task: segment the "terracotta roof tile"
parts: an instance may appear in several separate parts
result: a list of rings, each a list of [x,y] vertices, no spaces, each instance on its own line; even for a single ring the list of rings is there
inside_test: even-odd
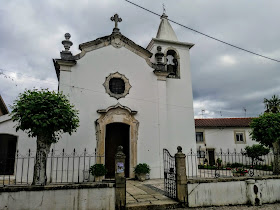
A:
[[[195,126],[196,128],[203,127],[249,127],[249,125],[251,121],[253,118],[209,118],[207,119],[195,119]]]

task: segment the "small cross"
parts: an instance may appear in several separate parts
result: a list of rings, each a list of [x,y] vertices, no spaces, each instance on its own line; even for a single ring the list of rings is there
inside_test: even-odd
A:
[[[163,13],[167,12],[166,11],[164,3],[162,4],[163,6]]]
[[[122,20],[119,16],[120,15],[116,14],[115,15],[111,17],[111,21],[114,21],[115,23],[115,29],[114,27],[113,32],[119,32],[118,23],[119,22],[123,21]]]

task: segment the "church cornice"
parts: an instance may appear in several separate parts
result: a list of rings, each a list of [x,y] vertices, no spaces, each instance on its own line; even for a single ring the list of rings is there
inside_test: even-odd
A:
[[[196,44],[190,43],[177,41],[167,40],[155,38],[152,38],[152,39],[148,45],[146,49],[149,50],[151,50],[152,46],[156,43],[161,44],[167,44],[175,46],[177,45],[180,46],[184,46],[189,48],[189,49],[193,47]]]
[[[53,63],[55,68],[58,81],[60,80],[60,71],[62,70],[66,70],[64,69],[61,68],[62,66],[68,68],[73,66],[76,65],[77,62],[75,60],[71,60],[57,59],[53,59]]]
[[[79,48],[82,52],[74,56],[73,56],[75,60],[77,60],[81,58],[88,52],[101,48],[106,46],[111,45],[116,48],[126,47],[128,49],[142,57],[146,59],[151,58],[153,54],[148,50],[138,45],[120,33],[111,33],[113,34],[107,36],[101,37],[95,40],[80,44]]]

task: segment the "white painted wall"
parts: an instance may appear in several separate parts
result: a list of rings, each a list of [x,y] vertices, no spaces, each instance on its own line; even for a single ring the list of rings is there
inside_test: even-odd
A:
[[[54,147],[59,150],[63,147],[68,151],[74,148],[81,152],[86,147],[88,151],[93,152],[96,147],[95,122],[100,116],[96,111],[119,103],[139,112],[134,117],[139,121],[138,152],[138,163],[145,162],[151,166],[151,177],[160,177],[159,166],[162,160],[158,158],[159,150],[158,125],[157,106],[157,80],[153,73],[153,69],[149,67],[144,59],[123,47],[118,49],[108,46],[88,53],[71,69],[71,72],[61,72],[60,90],[65,94],[69,96],[71,101],[79,111],[80,123],[77,133],[74,133],[73,136],[64,135],[62,140]],[[118,100],[108,95],[105,91],[103,84],[108,74],[118,72],[127,76],[132,87],[128,95],[124,98]]]
[[[183,153],[188,153],[191,149],[196,150],[195,131],[193,105],[192,84],[190,66],[190,60],[189,47],[180,44],[180,42],[172,44],[168,42],[154,40],[154,45],[152,45],[150,50],[154,55],[157,51],[157,46],[162,46],[162,52],[164,52],[168,49],[173,49],[175,48],[180,58],[180,79],[171,78],[167,78],[166,84],[166,88],[167,120],[166,135],[163,137],[164,139],[161,144],[161,147],[169,150],[173,156],[177,151],[177,146],[181,146],[183,149]],[[195,166],[195,164],[189,164],[190,168],[190,171],[192,171],[191,166]],[[153,55],[152,60],[155,63],[155,59]]]
[[[60,79],[60,91],[69,96],[70,100],[80,112],[80,126],[77,132],[72,136],[64,135],[62,140],[55,145],[55,150],[60,150],[64,147],[68,151],[74,148],[78,151],[82,151],[86,147],[89,152],[93,152],[96,147],[96,139],[94,122],[101,116],[95,110],[106,108],[119,103],[139,112],[134,116],[139,122],[139,132],[137,145],[138,163],[147,162],[151,167],[151,178],[161,177],[163,174],[162,162],[163,162],[162,154],[163,148],[169,149],[171,153],[175,154],[177,146],[181,146],[186,150],[192,147],[195,148],[194,125],[193,116],[192,97],[191,80],[189,66],[189,55],[188,49],[178,49],[181,57],[181,79],[169,79],[165,82],[158,80],[152,69],[143,58],[132,52],[124,47],[120,48],[115,48],[112,46],[107,46],[94,51],[88,52],[85,56],[78,60],[76,65],[69,71],[61,71]],[[102,85],[109,74],[117,71],[127,77],[132,87],[128,95],[124,98],[118,100],[108,95]],[[166,85],[166,93],[161,92],[162,85]],[[166,110],[166,116],[159,116],[162,110]],[[166,103],[162,98],[165,94]],[[165,124],[166,129],[163,129]]]
[[[189,207],[207,206],[211,206],[216,205],[216,206],[229,205],[235,205],[246,204],[247,200],[246,191],[246,185],[245,181],[240,182],[227,182],[205,183],[201,183],[189,184],[187,185],[188,191],[188,203]]]
[[[245,128],[239,127],[241,128],[235,127],[237,128],[223,128],[219,129],[213,128],[197,128],[196,131],[203,131],[204,133],[205,142],[203,143],[197,143],[197,149],[201,148],[201,150],[205,150],[205,148],[208,148],[215,149],[215,152],[220,152],[220,149],[225,152],[229,149],[232,153],[233,152],[235,148],[236,152],[240,152],[242,148],[243,151],[246,146],[251,146],[254,144],[258,144],[258,142],[252,140],[250,136],[250,128]],[[234,131],[244,131],[246,140],[244,143],[236,143],[235,140],[235,135]]]
[[[29,138],[27,134],[24,132],[20,130],[18,131],[17,132],[15,128],[16,124],[17,123],[12,121],[10,116],[8,114],[6,115],[0,116],[0,134],[6,134],[13,135],[17,137],[17,149],[18,149],[20,154],[24,155],[27,154],[29,149],[31,150],[31,152],[35,154],[36,150],[36,138]]]
[[[99,115],[95,110],[103,109],[119,103],[139,112],[134,116],[139,122],[139,133],[137,145],[138,163],[145,162],[151,166],[151,178],[161,177],[163,169],[162,164],[163,160],[162,155],[163,148],[167,148],[171,153],[175,154],[177,146],[181,145],[185,151],[196,147],[195,141],[194,128],[192,94],[191,79],[189,63],[189,49],[186,47],[176,46],[181,58],[180,65],[181,79],[167,79],[167,81],[158,81],[151,68],[143,58],[132,52],[124,47],[120,48],[115,48],[112,46],[107,46],[87,53],[84,57],[77,61],[77,65],[73,66],[71,71],[61,71],[60,79],[60,89],[65,94],[69,95],[71,101],[80,112],[80,127],[77,132],[72,136],[64,135],[63,140],[58,143],[54,148],[60,150],[63,146],[67,151],[75,148],[79,151],[82,151],[86,145],[88,151],[94,151],[96,144],[94,121],[98,119]],[[129,94],[124,98],[117,100],[109,96],[102,85],[108,75],[117,71],[127,77],[132,87]],[[163,51],[171,45],[167,44],[163,46]],[[150,51],[154,52],[154,48]]]
[[[215,206],[230,205],[236,205],[252,203],[254,204],[256,198],[260,200],[260,204],[263,203],[274,203],[280,201],[280,178],[272,178],[262,179],[260,178],[256,180],[252,179],[244,180],[245,179],[240,180],[236,179],[229,180],[199,181],[187,184],[188,198],[188,206],[191,207]],[[255,184],[258,190],[257,194],[253,191]]]
[[[265,203],[272,203],[279,202],[280,200],[280,180],[278,179],[268,179],[266,180],[257,180],[258,185],[259,184],[261,192],[262,192],[262,202]]]
[[[0,209],[51,209],[58,209],[56,210],[69,209],[84,210],[89,209],[98,210],[102,209],[107,210],[115,210],[115,188],[111,187],[106,188],[96,188],[74,189],[66,189],[46,190],[36,191],[38,190],[30,191],[8,192],[0,192]]]

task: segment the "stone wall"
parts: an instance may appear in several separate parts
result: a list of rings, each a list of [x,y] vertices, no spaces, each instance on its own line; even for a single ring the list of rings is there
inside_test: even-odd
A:
[[[108,210],[115,209],[115,191],[114,184],[108,183],[102,183],[100,184],[94,183],[90,184],[60,185],[37,186],[18,187],[8,187],[0,188],[0,209],[68,209],[75,209],[79,210],[86,209],[94,209],[98,210],[101,209]]]
[[[260,205],[263,203],[269,203],[280,202],[280,177],[270,176],[272,177],[260,178],[229,178],[194,180],[189,180],[187,185],[188,199],[188,206],[191,207],[216,206],[229,205],[238,205],[243,204]]]

